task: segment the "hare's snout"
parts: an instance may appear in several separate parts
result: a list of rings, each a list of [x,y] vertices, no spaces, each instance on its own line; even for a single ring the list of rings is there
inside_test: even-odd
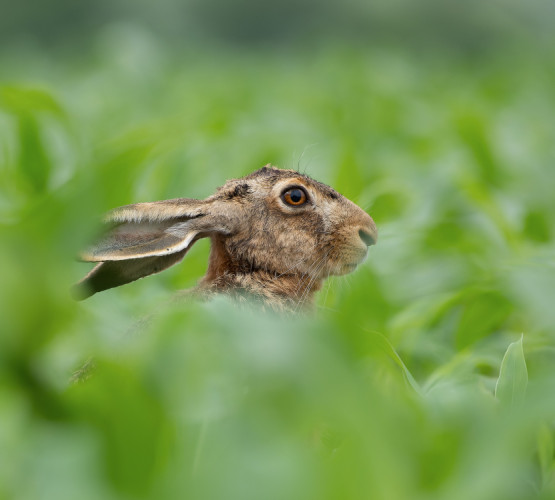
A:
[[[355,215],[349,223],[345,223],[342,228],[343,238],[343,244],[338,246],[338,250],[337,259],[334,266],[333,274],[341,275],[351,273],[367,256],[369,247],[376,244],[378,236],[377,228],[372,218],[356,206]]]
[[[361,228],[358,232],[360,238],[366,246],[371,246],[376,244],[377,240],[377,231],[370,231],[366,228]]]
[[[355,220],[357,221],[353,224],[353,228],[358,234],[358,241],[363,243],[367,247],[377,244],[378,233],[376,225],[373,219],[365,212],[358,207],[356,207],[357,209],[358,216]]]

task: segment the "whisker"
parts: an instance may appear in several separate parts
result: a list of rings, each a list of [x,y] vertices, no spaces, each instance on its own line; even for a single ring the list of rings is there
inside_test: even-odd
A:
[[[301,279],[303,278],[311,273],[313,269],[315,269],[321,260],[323,258],[320,258],[313,262],[305,272],[301,274]],[[327,257],[327,252],[326,255]]]
[[[314,143],[305,146],[298,160],[297,165],[297,171],[300,172],[300,165],[303,158],[308,149],[312,147],[317,145],[319,143]],[[311,160],[309,160],[309,162],[305,168],[303,172],[305,175]]]
[[[321,259],[318,259],[310,265],[306,272],[301,275],[300,279],[295,291],[295,295],[298,295],[304,282],[304,278],[311,275],[312,271],[316,269],[320,263]]]
[[[327,285],[326,292],[323,303],[326,304],[329,291],[331,287],[331,280],[329,280],[330,274],[329,270],[325,279],[327,280]]]
[[[319,271],[324,267],[325,263],[325,258],[323,258],[321,264],[317,271],[312,278],[307,287],[304,294],[304,297],[301,298],[300,306],[304,305],[309,296],[310,292],[316,281]]]
[[[331,250],[329,250],[322,258],[318,260],[318,265],[315,269],[315,271],[312,277],[304,291],[299,301],[297,307],[297,311],[303,306],[307,299],[310,293],[310,291],[316,282],[319,272],[324,266],[326,264],[326,260]]]
[[[296,288],[295,295],[298,295],[302,288],[301,288],[305,283],[305,279],[304,281],[305,276],[309,276],[309,282],[302,291],[299,301],[302,301],[304,295],[307,289],[315,275],[311,274],[313,270],[316,271],[325,257],[321,257],[321,258],[312,263],[307,272],[302,275]]]
[[[375,202],[370,202],[366,204],[362,207],[361,208],[365,211],[366,211],[375,204],[373,203]]]

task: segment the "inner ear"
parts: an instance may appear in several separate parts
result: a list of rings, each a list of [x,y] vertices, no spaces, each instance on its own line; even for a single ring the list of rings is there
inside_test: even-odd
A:
[[[75,299],[80,300],[86,299],[98,292],[123,285],[137,280],[146,276],[160,272],[177,263],[182,260],[188,249],[185,249],[178,252],[163,256],[158,256],[125,260],[121,261],[111,261],[101,262],[94,267],[79,283],[74,286],[72,292]]]
[[[124,260],[166,255],[178,252],[189,247],[199,232],[193,228],[195,219],[184,220],[175,219],[173,220],[158,221],[124,222],[116,225],[92,247],[82,253],[81,258],[86,261],[96,262]]]

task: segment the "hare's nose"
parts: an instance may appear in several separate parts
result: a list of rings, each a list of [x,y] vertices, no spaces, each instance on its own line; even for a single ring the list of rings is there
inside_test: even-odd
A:
[[[364,243],[368,246],[370,246],[376,244],[377,240],[377,232],[375,229],[371,230],[365,229],[359,229],[359,236]]]

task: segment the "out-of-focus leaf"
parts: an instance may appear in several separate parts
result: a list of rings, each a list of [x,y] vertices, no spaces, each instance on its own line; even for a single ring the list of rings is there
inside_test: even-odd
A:
[[[555,471],[553,434],[551,429],[545,424],[539,428],[537,438],[538,458],[540,463],[542,482],[543,488],[547,487],[548,483],[553,480]]]
[[[39,193],[46,190],[52,168],[48,155],[45,150],[37,121],[34,116],[24,114],[19,119],[19,137],[20,141],[19,162],[20,173],[26,182],[34,192]]]
[[[397,220],[402,214],[405,211],[407,203],[406,194],[399,190],[392,190],[383,192],[373,200],[371,209],[374,219],[383,223],[384,222],[392,220]]]
[[[552,437],[538,422],[553,425],[554,282],[555,172],[552,165],[555,129],[552,56],[537,67],[531,59],[495,56],[463,62],[452,55],[412,58],[400,49],[333,49],[322,53],[218,50],[176,53],[139,30],[120,37],[127,27],[113,26],[93,58],[80,51],[78,60],[32,48],[7,59],[0,54],[1,78],[10,77],[10,68],[31,84],[2,86],[0,92],[0,186],[3,217],[0,231],[0,382],[11,396],[0,398],[0,498],[75,498],[119,500],[144,497],[259,500],[409,499],[460,500],[553,500]],[[381,238],[353,274],[331,278],[320,290],[315,312],[304,319],[263,316],[222,299],[201,305],[191,301],[165,311],[174,289],[193,285],[207,269],[209,238],[198,243],[180,266],[75,304],[67,289],[91,268],[73,258],[93,237],[101,213],[120,204],[178,197],[205,198],[227,179],[244,175],[268,162],[301,170],[343,192],[375,218]],[[496,396],[508,404],[524,394],[525,381],[512,392],[508,386],[529,368],[525,408],[501,412],[493,395],[502,355],[518,330],[527,332],[526,364],[517,345],[505,356]],[[80,372],[82,382],[67,388],[72,373],[92,357],[97,370]],[[143,314],[153,318],[136,326]]]
[[[547,243],[551,238],[552,230],[549,223],[549,218],[547,214],[539,210],[527,212],[524,222],[524,234],[531,240],[540,243]]]
[[[100,432],[104,439],[103,448],[106,472],[117,489],[132,493],[138,497],[146,496],[156,474],[167,459],[171,443],[172,428],[156,397],[145,387],[140,387],[144,382],[138,379],[136,373],[119,365],[103,364],[90,378],[71,388],[65,396],[66,402],[76,418],[82,419],[95,429]],[[106,384],[110,385],[110,390],[106,390]]]
[[[523,334],[519,340],[510,344],[504,356],[501,364],[499,377],[496,385],[495,396],[501,403],[512,407],[521,404],[525,397],[528,380],[528,375],[523,348]]]
[[[372,332],[371,341],[385,352],[401,370],[408,385],[418,394],[422,394],[420,386],[416,381],[395,349],[384,335],[379,332]]]
[[[0,110],[2,109],[17,115],[41,112],[46,112],[54,114],[59,118],[65,118],[65,113],[63,109],[54,97],[47,91],[42,89],[17,85],[2,85],[0,88]]]
[[[507,319],[513,308],[512,303],[505,297],[497,291],[487,290],[470,290],[461,296],[461,301],[462,311],[459,324],[456,335],[457,346],[462,349],[499,329]]]
[[[459,132],[466,145],[472,153],[477,165],[479,173],[483,181],[487,183],[497,184],[502,178],[496,159],[491,148],[491,142],[488,137],[489,131],[487,127],[485,118],[476,113],[472,113],[467,110],[458,118],[457,124]]]

